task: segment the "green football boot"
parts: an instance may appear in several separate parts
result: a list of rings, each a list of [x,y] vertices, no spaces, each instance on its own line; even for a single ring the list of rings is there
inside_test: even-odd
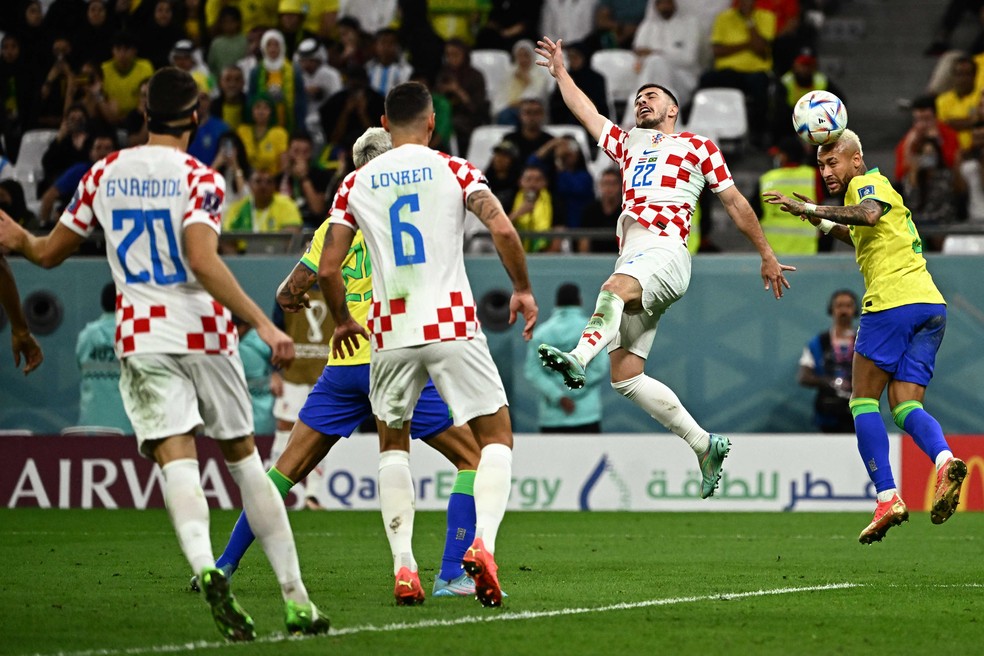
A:
[[[239,604],[231,592],[228,580],[223,572],[219,569],[212,567],[203,570],[199,578],[200,583],[205,599],[210,606],[213,618],[220,632],[224,637],[233,642],[254,640],[256,636],[253,620]]]
[[[293,601],[287,601],[285,605],[285,620],[287,631],[290,635],[314,635],[328,633],[330,624],[328,619],[322,616],[313,602],[303,604]]]
[[[579,389],[585,386],[585,368],[573,356],[554,347],[546,344],[541,344],[537,350],[540,360],[544,366],[558,372],[563,376],[565,385],[571,389]]]
[[[701,498],[706,499],[713,495],[721,479],[723,461],[730,451],[731,443],[725,436],[711,433],[708,451],[698,459],[702,476],[701,487]]]

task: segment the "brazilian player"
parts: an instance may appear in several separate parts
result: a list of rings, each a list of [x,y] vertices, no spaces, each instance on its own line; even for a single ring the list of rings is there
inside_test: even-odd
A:
[[[819,206],[798,193],[799,202],[773,190],[763,193],[764,200],[852,246],[866,286],[853,363],[851,411],[854,417],[859,452],[878,495],[873,521],[860,533],[859,541],[864,544],[880,541],[891,527],[908,520],[908,509],[899,495],[890,466],[888,434],[879,412],[879,400],[887,385],[892,418],[936,464],[937,480],[931,514],[933,524],[943,524],[956,510],[967,466],[952,454],[937,420],[923,409],[924,393],[933,373],[946,322],[946,303],[926,268],[922,242],[902,198],[877,168],[867,170],[860,141],[855,132],[846,129],[839,139],[818,149],[817,158],[820,173],[830,194],[844,194],[844,207]]]
[[[339,360],[332,356],[301,410],[293,428],[286,448],[268,474],[285,499],[295,482],[303,480],[341,438],[350,436],[372,414],[369,398],[370,343],[363,341],[355,354]],[[429,381],[415,409],[412,421],[412,434],[445,455],[459,471],[449,500],[446,544],[441,567],[433,588],[434,596],[475,596],[474,581],[462,570],[462,558],[474,537],[475,517],[473,482],[480,455],[477,442],[466,426],[455,428],[448,407]],[[310,246],[278,289],[277,301],[285,311],[299,311],[306,304],[306,293],[316,281],[320,257],[328,225],[327,220],[316,232]],[[358,232],[342,268],[350,313],[364,325],[372,300],[371,266],[362,236]],[[215,564],[228,574],[234,572],[254,538],[244,513],[239,518],[224,552]],[[353,157],[359,167],[392,147],[389,134],[381,128],[371,128],[354,144]],[[425,598],[413,563],[394,572],[396,579],[394,594],[398,605],[421,604]],[[380,459],[380,485],[384,484],[387,457],[384,451]],[[198,583],[193,577],[192,588]]]

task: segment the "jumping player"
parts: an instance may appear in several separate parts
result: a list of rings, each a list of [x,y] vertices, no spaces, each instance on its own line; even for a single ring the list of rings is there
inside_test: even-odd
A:
[[[851,406],[860,455],[878,496],[873,519],[860,534],[859,541],[865,544],[880,541],[891,527],[908,520],[908,510],[897,490],[889,458],[889,439],[878,408],[885,386],[895,424],[912,437],[920,449],[934,462],[938,473],[930,521],[940,525],[955,513],[968,466],[953,456],[937,420],[923,409],[925,391],[934,373],[935,358],[945,332],[946,304],[927,269],[921,239],[904,201],[878,169],[866,169],[860,140],[855,132],[847,129],[835,142],[821,146],[816,154],[821,175],[830,195],[844,194],[844,207],[818,206],[802,194],[797,202],[774,190],[763,193],[765,201],[807,221],[855,248],[866,291],[854,349]]]

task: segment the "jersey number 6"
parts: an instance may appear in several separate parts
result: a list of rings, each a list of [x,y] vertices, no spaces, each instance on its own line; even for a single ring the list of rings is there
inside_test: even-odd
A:
[[[422,234],[417,227],[412,224],[400,220],[400,211],[404,206],[408,206],[411,213],[416,213],[420,211],[419,199],[418,194],[408,194],[410,195],[399,196],[390,207],[389,211],[395,260],[395,265],[400,266],[424,263],[426,259]],[[406,250],[406,246],[410,246],[410,254]]]

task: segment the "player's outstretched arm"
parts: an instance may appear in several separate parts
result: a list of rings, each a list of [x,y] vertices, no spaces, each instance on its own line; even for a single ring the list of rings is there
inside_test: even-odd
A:
[[[277,289],[276,300],[279,306],[286,312],[297,312],[306,307],[310,307],[310,298],[307,292],[317,280],[317,274],[302,262],[298,262],[288,276]]]
[[[796,271],[795,267],[779,263],[761,228],[759,221],[747,200],[735,186],[731,186],[717,195],[732,220],[745,237],[754,245],[762,260],[761,273],[765,290],[771,290],[777,300],[781,298],[785,289],[789,289],[790,285],[784,274],[785,271]]]
[[[272,349],[271,361],[274,366],[285,368],[291,364],[295,356],[293,340],[275,326],[269,317],[244,291],[233,274],[218,254],[218,234],[211,226],[201,223],[193,223],[185,228],[183,235],[185,252],[191,269],[204,288],[214,299],[254,327],[261,338]]]
[[[498,199],[487,188],[471,193],[466,200],[467,208],[474,213],[489,230],[499,257],[513,284],[513,292],[510,302],[510,324],[514,323],[519,312],[523,315],[525,322],[523,330],[524,339],[530,340],[537,320],[538,310],[531,288],[522,242]]]
[[[847,215],[853,220],[868,220],[870,210],[872,214],[870,226],[875,224],[881,214],[881,206],[875,201],[865,201],[860,205],[849,208],[839,208],[823,206],[818,207],[807,197],[797,193],[800,203],[775,190],[770,190],[762,194],[763,200],[774,205],[778,205],[781,210],[808,222],[828,234],[853,247],[853,243],[849,228],[826,216],[828,212],[832,218],[840,210],[848,209]],[[863,207],[866,203],[870,203],[869,207]],[[865,222],[859,225],[869,225]]]
[[[59,222],[55,226],[48,235],[36,236],[27,231],[0,209],[0,246],[22,253],[31,262],[43,268],[52,268],[60,264],[79,248],[83,241],[82,237]]]
[[[325,235],[318,270],[317,279],[328,308],[331,313],[336,326],[332,338],[332,353],[334,357],[343,358],[354,355],[358,347],[358,338],[370,339],[367,330],[352,318],[347,305],[345,284],[341,271],[342,265],[352,244],[355,234],[354,229],[338,224],[330,224]]]
[[[43,362],[43,354],[40,346],[30,331],[23,313],[18,292],[13,274],[5,257],[0,254],[0,305],[9,318],[11,329],[11,343],[15,366],[19,367],[22,354],[25,362],[23,371],[25,375],[37,368]]]
[[[606,121],[586,94],[577,87],[566,68],[564,64],[562,50],[563,40],[559,39],[555,42],[545,36],[537,42],[535,52],[545,59],[535,61],[538,65],[546,67],[552,76],[557,80],[557,84],[565,103],[577,119],[589,132],[596,142],[600,137]]]

